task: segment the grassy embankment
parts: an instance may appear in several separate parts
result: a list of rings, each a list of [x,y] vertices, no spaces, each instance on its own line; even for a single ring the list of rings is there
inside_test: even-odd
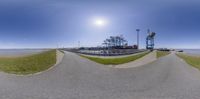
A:
[[[36,54],[31,55],[27,56],[19,57],[0,57],[0,71],[3,71],[8,73],[19,74],[30,74],[42,71],[47,69],[54,65],[56,62],[56,50],[49,50],[51,51],[47,51]]]
[[[148,54],[149,53],[151,52],[146,52],[139,54],[125,57],[115,58],[106,58],[92,57],[84,55],[79,55],[85,58],[87,58],[98,63],[106,65],[116,65],[131,62],[129,61],[133,61],[142,57]]]
[[[172,52],[166,51],[157,51],[156,54],[157,54],[157,58],[159,58],[167,55],[171,53]]]
[[[198,68],[200,71],[200,56],[192,56],[181,53],[177,53],[179,54],[175,54],[184,60],[189,64],[193,66],[194,67]]]

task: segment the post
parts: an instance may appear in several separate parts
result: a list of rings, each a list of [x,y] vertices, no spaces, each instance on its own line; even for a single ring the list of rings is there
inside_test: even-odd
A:
[[[136,29],[137,33],[137,47],[139,50],[139,33],[140,29]]]
[[[80,41],[78,41],[78,48],[80,48]]]

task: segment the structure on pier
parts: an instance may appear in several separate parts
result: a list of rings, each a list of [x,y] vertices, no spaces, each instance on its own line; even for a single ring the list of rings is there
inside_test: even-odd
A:
[[[149,28],[147,31],[148,34],[146,38],[146,49],[150,49],[153,50],[154,48],[154,42],[155,34],[157,33],[153,32],[150,32]]]
[[[126,41],[123,36],[124,35],[119,35],[121,36],[109,36],[111,37],[105,40],[104,41],[103,45],[108,48],[122,48],[128,45],[127,39]]]

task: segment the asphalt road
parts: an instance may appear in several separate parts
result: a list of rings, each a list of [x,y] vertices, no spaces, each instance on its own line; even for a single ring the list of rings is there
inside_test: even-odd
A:
[[[197,70],[188,65],[183,61],[173,54],[163,57],[152,63],[143,66],[132,68],[124,68],[120,69],[114,68],[110,68],[106,66],[95,63],[86,59],[80,57],[75,54],[68,52],[66,52],[62,62],[57,66],[49,71],[43,73],[38,75],[24,77],[11,75],[3,73],[0,73],[0,99],[200,99],[200,71]]]

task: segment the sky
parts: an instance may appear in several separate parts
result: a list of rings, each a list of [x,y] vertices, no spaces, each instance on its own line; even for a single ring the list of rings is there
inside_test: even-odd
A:
[[[101,46],[103,41],[110,36],[123,35],[128,41],[129,45],[135,45],[137,40],[136,37],[136,29],[140,29],[140,47],[145,49],[145,39],[147,35],[147,29],[149,29],[153,32],[156,32],[155,43],[155,48],[184,48],[193,49],[200,48],[200,1],[198,0],[16,0],[0,0],[0,48],[45,48],[68,47],[78,47],[78,42],[80,42],[80,46]],[[94,23],[101,18],[105,23],[104,25],[100,26]]]

